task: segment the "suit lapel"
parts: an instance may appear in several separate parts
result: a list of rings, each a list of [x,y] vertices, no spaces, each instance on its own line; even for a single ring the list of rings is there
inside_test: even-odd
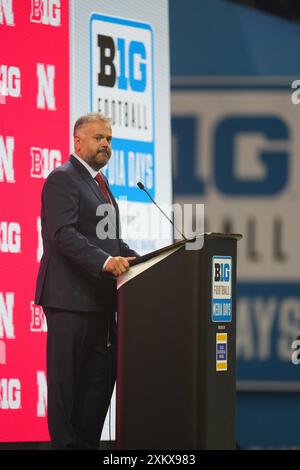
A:
[[[102,203],[106,203],[106,201],[100,190],[98,188],[90,173],[88,171],[73,155],[70,155],[70,160],[74,167],[75,167],[82,177],[92,190],[96,196]]]
[[[70,157],[70,161],[91,189],[102,204],[108,204],[107,200],[101,192],[100,188],[97,187],[97,183],[93,179],[91,175],[85,167],[72,155]],[[107,184],[107,188],[111,197],[116,214],[116,220],[114,221],[110,216],[110,211],[108,214],[111,220],[116,227],[118,233],[118,218],[119,218],[117,205],[115,199],[112,194]]]
[[[114,197],[114,196],[111,191],[108,183],[107,177],[102,173],[102,175],[106,183],[106,187],[110,196],[112,202],[115,207],[117,207],[117,203]]]

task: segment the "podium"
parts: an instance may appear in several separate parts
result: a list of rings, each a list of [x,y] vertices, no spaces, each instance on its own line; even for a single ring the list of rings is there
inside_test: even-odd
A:
[[[163,450],[188,449],[236,449],[235,424],[236,362],[236,264],[237,241],[242,235],[207,233],[204,237],[203,248],[195,250],[187,249],[187,243],[183,241],[139,258],[129,272],[139,268],[141,272],[119,288],[117,381],[116,386],[116,433],[117,449],[159,449]]]

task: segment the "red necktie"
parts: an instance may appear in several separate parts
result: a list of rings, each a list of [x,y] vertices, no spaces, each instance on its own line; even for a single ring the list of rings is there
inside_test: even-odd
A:
[[[108,191],[106,183],[102,174],[99,171],[95,177],[95,179],[97,182],[103,195],[107,201],[107,202],[112,203],[111,198]]]

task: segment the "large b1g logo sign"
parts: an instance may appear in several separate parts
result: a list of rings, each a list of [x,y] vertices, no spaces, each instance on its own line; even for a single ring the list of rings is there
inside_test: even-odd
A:
[[[105,35],[99,34],[97,38],[97,44],[99,49],[100,59],[100,70],[98,74],[98,86],[113,87],[117,85],[117,88],[121,90],[130,90],[138,92],[145,92],[147,81],[147,54],[145,45],[142,41],[128,40],[124,38],[117,38],[116,44],[113,37]]]
[[[90,109],[104,114],[112,119],[113,135],[113,157],[104,169],[116,196],[126,195],[130,201],[144,201],[144,195],[136,186],[137,181],[141,181],[154,198],[155,192],[155,160],[154,121],[155,117],[154,104],[153,65],[153,31],[149,24],[96,14],[92,14],[90,20]]]
[[[175,188],[175,194],[205,194],[207,186],[213,181],[217,190],[221,193],[229,196],[264,197],[280,194],[286,187],[289,181],[290,149],[291,134],[288,122],[279,115],[256,112],[257,114],[233,111],[228,115],[221,114],[220,118],[215,120],[210,130],[211,142],[210,140],[211,149],[209,167],[211,171],[211,181],[207,183],[206,178],[201,175],[202,161],[203,156],[196,146],[197,142],[203,138],[202,129],[199,125],[197,117],[185,116],[180,116],[172,118],[172,127],[176,138],[178,155],[185,155],[185,159],[179,157],[176,163]],[[194,169],[196,160],[199,169],[196,174]],[[188,162],[187,158],[194,161]]]
[[[114,133],[114,138],[120,138],[128,140],[137,140],[150,143],[153,139],[154,98],[153,93],[153,33],[150,25],[125,19],[109,17],[97,14],[93,14],[90,19],[91,82],[91,110],[101,112],[111,117],[113,121]]]

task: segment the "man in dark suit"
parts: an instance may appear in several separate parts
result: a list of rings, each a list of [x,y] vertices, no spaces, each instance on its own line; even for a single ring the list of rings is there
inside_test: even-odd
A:
[[[116,277],[129,270],[129,261],[138,255],[119,237],[119,216],[118,207],[105,178],[99,170],[106,165],[111,155],[112,132],[110,120],[98,113],[90,113],[76,120],[74,128],[74,153],[67,162],[53,171],[46,180],[42,194],[42,233],[44,250],[37,281],[35,301],[37,305],[42,305],[46,316],[48,329],[47,346],[48,424],[53,449],[97,449],[115,381],[115,314],[117,306]],[[99,206],[108,210],[100,218],[95,214]],[[108,228],[109,238],[104,232],[103,226]]]

